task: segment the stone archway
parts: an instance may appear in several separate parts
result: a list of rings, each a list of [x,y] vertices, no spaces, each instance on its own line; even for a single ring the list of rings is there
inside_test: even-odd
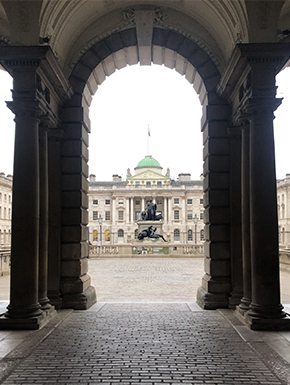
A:
[[[200,128],[203,133],[204,153],[205,233],[206,244],[205,249],[205,273],[198,297],[199,303],[206,308],[228,307],[231,288],[229,206],[229,200],[219,197],[229,197],[230,145],[228,129],[229,105],[216,94],[216,88],[221,76],[213,60],[200,46],[178,32],[152,27],[151,46],[139,47],[138,33],[134,27],[112,35],[100,41],[90,48],[78,61],[69,79],[74,89],[74,98],[63,108],[62,117],[64,134],[62,149],[63,178],[70,178],[69,190],[63,187],[63,193],[67,198],[75,196],[75,206],[61,208],[71,219],[73,212],[79,211],[79,216],[67,223],[64,229],[62,242],[63,258],[67,266],[75,264],[75,260],[71,260],[72,250],[77,248],[81,266],[85,261],[87,253],[85,249],[87,220],[85,214],[87,207],[87,200],[86,196],[87,186],[88,135],[90,131],[89,108],[93,96],[100,84],[117,69],[121,69],[127,65],[140,63],[147,64],[162,64],[180,73],[191,83],[198,94],[204,110]],[[65,306],[71,307],[69,300],[73,298],[71,291],[66,298],[65,292],[63,298]],[[71,236],[73,227],[78,233]],[[65,287],[66,278],[62,277],[62,281]],[[79,218],[83,219],[79,228]],[[70,285],[73,277],[69,277]]]

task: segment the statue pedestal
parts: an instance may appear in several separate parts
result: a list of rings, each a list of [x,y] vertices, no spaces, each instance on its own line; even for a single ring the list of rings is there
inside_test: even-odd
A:
[[[156,230],[155,233],[158,234],[163,235],[162,227],[163,227],[164,222],[160,220],[161,221],[152,221],[148,220],[146,221],[138,221],[138,234],[142,231],[146,229],[150,226],[154,226],[152,227],[157,229]],[[162,239],[160,240],[163,242],[164,242]],[[146,239],[145,237],[144,241]]]
[[[135,239],[133,243],[132,252],[133,255],[149,255],[156,256],[160,255],[160,256],[169,254],[169,250],[168,243],[164,242],[161,238],[155,238],[157,239],[151,238],[146,237],[141,240]],[[149,226],[153,226],[154,230],[156,228],[155,234],[163,235],[162,227],[164,222],[162,221],[150,221],[138,221],[138,234],[142,231],[147,229]]]

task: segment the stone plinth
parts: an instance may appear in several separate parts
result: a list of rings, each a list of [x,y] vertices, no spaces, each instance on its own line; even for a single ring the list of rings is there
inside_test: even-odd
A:
[[[150,226],[152,225],[154,229],[155,227],[156,229],[156,234],[160,234],[163,235],[162,227],[163,227],[164,222],[162,221],[152,221],[146,220],[148,221],[138,221],[138,234],[142,231],[146,229]],[[158,240],[160,240],[163,242],[165,242],[161,239]],[[152,238],[151,239],[152,241]]]

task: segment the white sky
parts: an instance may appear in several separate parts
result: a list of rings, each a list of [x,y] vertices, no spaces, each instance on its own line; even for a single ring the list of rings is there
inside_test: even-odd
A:
[[[138,66],[127,67],[114,73],[100,86],[95,95],[90,109],[91,127],[89,172],[96,175],[97,180],[110,181],[114,173],[120,175],[125,179],[128,167],[134,174],[134,169],[140,160],[148,154],[148,124],[150,128],[149,154],[159,161],[165,174],[167,167],[171,172],[171,177],[177,178],[179,173],[191,173],[193,179],[199,179],[202,172],[202,136],[200,129],[201,107],[197,96],[192,86],[179,74],[175,71],[162,66]],[[290,121],[289,117],[290,105],[290,68],[277,76],[278,97],[284,96],[283,103],[276,112],[275,127],[276,165],[277,179],[285,178],[286,173],[290,173],[290,164],[288,155],[290,140]],[[12,80],[6,72],[0,70],[0,110],[1,114],[0,135],[0,171],[6,174],[13,173],[14,129],[13,115],[5,105],[5,100],[11,100]]]

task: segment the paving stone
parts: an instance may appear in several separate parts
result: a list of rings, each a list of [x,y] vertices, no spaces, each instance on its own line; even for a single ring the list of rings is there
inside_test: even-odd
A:
[[[180,384],[243,385],[282,384],[263,363],[258,356],[219,312],[192,312],[186,303],[154,303],[148,304],[136,303],[107,303],[96,312],[88,311],[71,313],[62,323],[49,334],[3,383],[4,385],[60,383],[73,384],[77,383],[88,384],[121,384],[125,385],[144,384]]]

